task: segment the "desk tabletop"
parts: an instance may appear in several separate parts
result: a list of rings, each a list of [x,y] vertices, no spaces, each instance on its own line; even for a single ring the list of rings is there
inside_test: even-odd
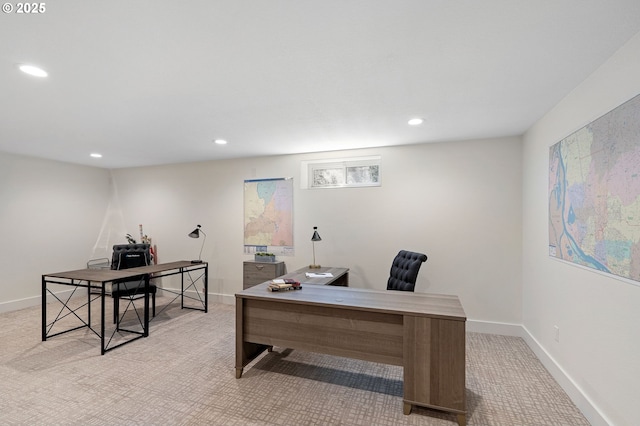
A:
[[[327,267],[315,268],[305,267],[284,275],[277,278],[289,279],[293,279],[303,284],[309,284],[326,285],[331,283],[348,273],[349,269],[340,267]],[[316,273],[314,274],[330,273],[333,277],[307,277],[305,273]]]
[[[43,277],[47,277],[89,281],[104,283],[140,275],[157,273],[174,269],[197,267],[205,267],[209,264],[207,262],[197,263],[193,263],[190,261],[177,261],[160,264],[133,268],[122,270],[98,269],[90,269],[86,268],[77,270],[43,274]]]
[[[237,299],[257,299],[273,301],[280,301],[289,303],[315,305],[398,314],[406,314],[466,321],[466,316],[458,297],[454,295],[444,295],[386,290],[382,291],[345,287],[302,285],[302,289],[289,291],[271,292],[267,290],[269,281],[244,290],[235,295]]]

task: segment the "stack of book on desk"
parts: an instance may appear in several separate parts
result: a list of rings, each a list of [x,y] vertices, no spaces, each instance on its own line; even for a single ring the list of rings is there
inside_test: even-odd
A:
[[[267,288],[270,291],[279,291],[298,290],[302,288],[299,282],[292,279],[273,279]]]

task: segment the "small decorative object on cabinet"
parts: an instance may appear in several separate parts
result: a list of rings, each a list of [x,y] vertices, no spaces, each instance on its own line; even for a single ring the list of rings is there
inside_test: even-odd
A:
[[[253,286],[276,278],[285,274],[285,265],[284,261],[272,262],[243,261],[243,290]]]
[[[257,262],[274,262],[276,261],[276,257],[273,253],[265,252],[256,252],[254,256],[254,260]]]

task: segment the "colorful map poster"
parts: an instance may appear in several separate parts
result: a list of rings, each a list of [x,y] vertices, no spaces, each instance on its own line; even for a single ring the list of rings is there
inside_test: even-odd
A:
[[[550,147],[549,176],[549,254],[553,257],[632,280],[640,283],[640,99],[639,95]]]
[[[293,178],[279,178],[274,179],[244,180],[244,253],[249,254],[257,252],[270,252],[276,255],[293,255]]]

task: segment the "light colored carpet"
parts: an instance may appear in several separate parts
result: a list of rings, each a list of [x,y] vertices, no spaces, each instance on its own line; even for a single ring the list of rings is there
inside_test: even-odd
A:
[[[410,416],[402,415],[402,368],[398,367],[279,348],[259,358],[247,367],[241,379],[235,379],[235,307],[210,303],[209,314],[182,309],[174,302],[152,321],[149,336],[100,356],[98,337],[85,329],[72,332],[42,342],[40,328],[41,312],[40,307],[0,314],[0,425],[7,425],[285,425],[455,425],[455,415],[415,407]],[[585,419],[520,338],[467,333],[467,424],[472,425],[589,425]],[[158,298],[160,309],[165,298]]]

